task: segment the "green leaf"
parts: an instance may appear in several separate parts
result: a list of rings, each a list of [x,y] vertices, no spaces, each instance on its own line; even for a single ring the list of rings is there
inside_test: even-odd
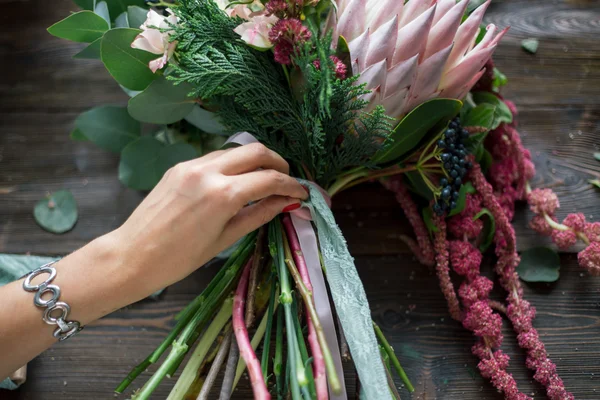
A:
[[[168,124],[176,122],[184,118],[191,112],[195,105],[195,100],[187,95],[192,91],[192,87],[186,83],[175,85],[164,77],[161,77],[150,84],[145,90],[129,100],[128,107],[128,111],[131,116],[139,121],[157,124]]]
[[[600,161],[600,152],[594,152],[593,155],[596,160]]]
[[[91,11],[86,10],[75,13],[49,27],[47,30],[51,35],[61,38],[77,42],[83,42],[90,43],[101,37],[109,28],[108,23],[100,16]]]
[[[96,4],[96,5],[94,9],[94,13],[102,17],[107,23],[110,26],[111,21],[107,3],[105,2],[107,1],[101,1]]]
[[[415,192],[429,201],[433,200],[434,196],[432,192],[425,182],[421,174],[417,171],[410,171],[405,174],[408,178],[412,185],[412,187]]]
[[[487,208],[483,208],[480,212],[474,216],[473,220],[481,219],[484,215],[488,217],[484,222],[483,233],[483,237],[479,247],[480,251],[484,254],[493,242],[495,234],[496,228],[495,219],[491,212]]]
[[[184,118],[187,122],[205,132],[210,134],[224,136],[228,136],[227,130],[221,123],[215,113],[208,111],[204,109],[199,106],[195,106],[189,114]]]
[[[451,120],[461,109],[462,104],[459,100],[438,98],[426,102],[422,104],[405,116],[396,127],[388,140],[392,143],[384,150],[376,154],[373,161],[378,164],[382,164],[395,161],[415,148],[433,127],[439,124],[444,124]]]
[[[486,2],[486,0],[470,0],[467,6],[467,8],[466,13],[469,14],[471,13],[480,6]]]
[[[558,280],[560,267],[560,258],[557,252],[547,247],[537,247],[521,252],[521,261],[516,270],[522,280],[526,282],[554,282]]]
[[[501,87],[507,84],[508,83],[508,79],[498,68],[494,67],[493,73],[493,86],[496,91]]]
[[[73,0],[75,4],[76,4],[81,8],[85,10],[91,10],[93,11],[95,7],[95,0]]]
[[[53,233],[64,233],[72,229],[77,221],[78,215],[77,206],[73,195],[68,190],[61,190],[49,195],[37,203],[34,208],[34,220],[44,229]]]
[[[141,32],[139,29],[125,28],[116,28],[109,31],[103,36],[101,46],[101,58],[106,68],[116,81],[127,88],[133,90],[144,90],[158,75],[154,74],[149,68],[148,63],[159,56],[140,50],[131,48],[131,44],[137,35]]]
[[[111,16],[118,16],[124,12],[127,12],[129,6],[137,6],[141,8],[147,8],[146,4],[144,0],[106,0],[108,4],[108,8]]]
[[[482,156],[480,161],[479,162],[482,170],[485,174],[488,171],[491,166],[493,162],[493,159],[491,154],[487,149],[483,148]]]
[[[346,66],[346,67],[351,69],[351,59],[350,52],[347,41],[344,37],[340,35],[338,38],[338,41],[336,49],[336,55]]]
[[[422,211],[423,220],[430,235],[434,232],[438,232],[439,231],[438,227],[434,224],[433,219],[433,210],[429,207],[424,207]]]
[[[128,19],[128,14],[127,12],[123,12],[115,19],[114,26],[117,28],[128,28],[130,27]]]
[[[490,126],[490,130],[496,129],[501,123],[511,123],[513,120],[513,116],[510,110],[506,104],[500,99],[492,93],[486,92],[472,92],[473,99],[477,105],[481,104],[486,103],[490,105],[495,106],[494,115],[494,123]]]
[[[462,125],[465,127],[477,127],[484,128],[487,130],[491,129],[494,123],[495,111],[496,107],[494,105],[487,103],[482,103],[473,108],[465,115],[464,119],[461,119]]]
[[[127,11],[129,26],[135,28],[139,28],[146,21],[147,17],[148,10],[144,8],[135,5],[133,6],[128,6]]]
[[[539,42],[537,39],[533,38],[528,38],[530,39],[525,39],[521,41],[521,47],[526,51],[531,54],[535,54],[536,53],[539,46]]]
[[[82,132],[91,141],[103,149],[114,152],[120,152],[130,143],[139,139],[141,130],[140,123],[132,118],[128,113],[126,108],[115,106],[99,106],[83,113],[76,119],[75,124],[76,128]]]
[[[600,188],[600,179],[595,179],[591,180],[588,180],[589,183],[599,188]]]
[[[42,257],[27,255],[0,254],[0,287],[18,279],[24,275],[37,268],[48,263],[56,260],[56,258],[50,257]]]
[[[458,214],[464,210],[466,203],[466,194],[472,194],[476,192],[475,188],[472,186],[471,181],[461,185],[459,192],[459,196],[456,202],[456,208],[452,209],[448,216],[452,216]]]
[[[178,163],[189,160],[197,157],[197,152],[193,147],[185,143],[178,143],[170,145],[165,145],[153,137],[145,136],[128,145],[122,152],[119,168],[119,179],[128,187],[139,190],[150,190],[157,184],[167,170]]]
[[[78,53],[73,56],[73,58],[78,59],[100,59],[100,50],[102,38],[100,37],[94,41]]]
[[[78,141],[87,141],[89,140],[82,131],[76,128],[76,129],[73,130],[70,135],[71,140]]]

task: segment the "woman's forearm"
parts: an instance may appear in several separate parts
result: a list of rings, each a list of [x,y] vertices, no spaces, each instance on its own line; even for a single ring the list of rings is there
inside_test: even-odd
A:
[[[57,274],[52,283],[61,289],[60,301],[67,303],[71,309],[67,319],[85,325],[113,311],[143,298],[156,288],[146,284],[140,265],[132,265],[137,257],[129,257],[128,252],[124,251],[117,231],[99,238],[54,264]],[[23,290],[23,278],[0,288],[0,298],[2,302],[0,310],[0,378],[4,378],[22,366],[57,341],[52,335],[56,325],[47,325],[42,319],[44,309],[34,306],[34,293]],[[33,285],[41,282],[49,275],[43,274],[33,280]]]

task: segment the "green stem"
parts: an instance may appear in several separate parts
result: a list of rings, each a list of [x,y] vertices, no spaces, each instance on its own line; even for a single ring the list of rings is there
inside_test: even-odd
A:
[[[373,320],[373,326],[377,337],[380,343],[383,347],[388,355],[392,364],[396,370],[398,374],[410,392],[414,392],[414,388],[407,376],[394,352],[388,341],[386,339],[383,333],[377,324]]]
[[[271,335],[275,302],[277,293],[276,292],[277,286],[275,280],[275,273],[271,271],[270,281],[271,279],[271,286],[270,291],[269,304],[267,314],[267,324],[265,337],[263,345],[263,350],[261,358],[261,365],[263,374],[263,378],[268,385],[268,376],[269,356],[271,339]]]
[[[245,254],[247,248],[253,244],[255,239],[255,234],[250,234],[245,237],[237,248],[202,293],[198,296],[178,314],[178,320],[176,325],[161,343],[158,348],[151,353],[144,361],[134,368],[115,390],[116,393],[121,393],[143,372],[147,369],[150,364],[157,362],[165,351],[174,341],[177,336],[187,327],[190,322],[202,308],[206,308],[206,304],[215,304],[212,310],[214,311],[218,303],[214,301],[216,297],[221,299],[223,292],[218,290],[219,284],[226,280],[231,273],[230,269],[239,257]]]
[[[335,181],[332,186],[328,189],[328,193],[331,197],[340,191],[348,184],[354,180],[368,175],[368,171],[364,170],[343,176]]]
[[[223,303],[222,307],[204,333],[200,341],[194,350],[188,362],[166,400],[180,400],[184,399],[185,395],[197,376],[198,369],[218,336],[232,316],[233,301],[233,297],[228,297]],[[178,344],[175,341],[174,347]],[[166,362],[160,367],[165,366]],[[152,393],[149,391],[148,396]]]
[[[304,365],[306,370],[306,375],[308,379],[308,387],[309,399],[317,398],[316,388],[312,368],[309,362],[309,356],[307,347],[305,341],[303,340],[303,336],[302,328],[300,324],[299,318],[294,318],[294,323],[296,335],[298,339],[299,347],[301,358],[302,365]],[[293,314],[297,316],[298,315],[297,304],[297,300],[292,303],[293,310]]]

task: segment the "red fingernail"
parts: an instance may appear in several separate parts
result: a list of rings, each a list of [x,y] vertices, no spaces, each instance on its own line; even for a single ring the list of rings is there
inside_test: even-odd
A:
[[[302,186],[307,193],[308,194],[310,195],[310,193],[309,189],[305,186],[302,185]]]
[[[292,204],[288,206],[287,206],[281,211],[284,213],[292,211],[297,209],[301,207],[301,203],[295,203],[297,204]]]

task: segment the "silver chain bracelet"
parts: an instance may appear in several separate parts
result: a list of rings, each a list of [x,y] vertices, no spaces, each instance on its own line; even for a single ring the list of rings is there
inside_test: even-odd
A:
[[[70,311],[70,306],[63,302],[58,301],[61,293],[60,287],[50,284],[55,279],[57,272],[52,265],[57,261],[53,261],[38,268],[30,272],[23,283],[23,290],[30,292],[35,292],[34,299],[34,304],[38,307],[45,308],[43,315],[43,321],[50,325],[57,325],[58,327],[53,331],[53,336],[61,341],[65,340],[77,333],[84,328],[76,321],[68,321],[67,318]],[[37,285],[31,285],[31,280],[43,273],[49,274],[45,281]],[[41,297],[46,293],[52,293],[51,299],[46,300]],[[52,313],[58,310],[61,312],[60,317],[53,317]]]

